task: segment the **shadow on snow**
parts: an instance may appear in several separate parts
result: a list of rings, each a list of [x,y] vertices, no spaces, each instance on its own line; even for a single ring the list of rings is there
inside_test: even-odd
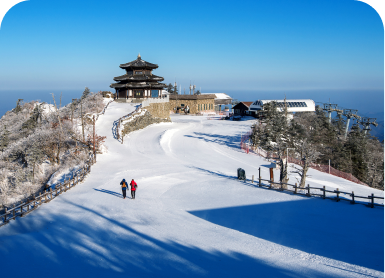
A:
[[[321,256],[354,264],[384,272],[384,211],[380,209],[371,209],[360,206],[353,206],[347,203],[337,203],[329,200],[325,200],[296,195],[303,199],[285,202],[281,202],[244,206],[194,211],[188,212],[207,221],[285,246]],[[257,188],[256,194],[262,191],[271,191],[271,189],[259,187],[257,183],[252,184],[248,181],[240,181],[234,176],[197,167],[190,167],[211,175],[236,181],[244,185]],[[303,212],[313,217],[302,218]],[[277,194],[293,194],[290,192],[277,192]],[[376,221],[368,221],[368,219],[376,219]]]
[[[120,193],[104,189],[98,189],[94,188],[94,190],[100,192],[105,193],[118,197],[123,198],[122,195],[123,197],[122,193]]]
[[[309,253],[377,270],[384,271],[384,219],[382,210],[373,210],[366,208],[344,204],[325,202],[325,200],[309,199],[304,199],[291,201],[215,209],[194,211],[188,212],[207,221],[282,245]],[[312,217],[302,217],[304,211]],[[376,218],[378,222],[366,220]]]
[[[92,209],[66,201],[69,205],[85,211],[89,214],[92,221],[87,222],[82,219],[70,218],[64,214],[58,214],[53,218],[47,218],[42,214],[36,214],[29,219],[16,220],[9,227],[8,234],[0,238],[0,250],[2,266],[8,266],[2,270],[2,275],[17,277],[39,273],[39,276],[74,277],[203,277],[333,277],[330,273],[323,273],[317,270],[304,270],[298,271],[281,268],[271,262],[257,259],[241,253],[233,252],[210,251],[169,240],[161,240],[151,237],[132,228],[130,224],[108,218],[102,214]],[[208,213],[211,220],[221,221],[216,216],[225,212],[234,214],[243,213],[251,208],[240,208],[239,212],[235,207],[233,211],[219,210],[213,214]],[[204,212],[191,212],[201,217]],[[232,223],[222,223],[231,227]],[[24,267],[19,266],[22,261]]]

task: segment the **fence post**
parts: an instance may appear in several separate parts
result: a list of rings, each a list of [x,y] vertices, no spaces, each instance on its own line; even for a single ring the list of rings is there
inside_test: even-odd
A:
[[[13,208],[13,216],[15,220],[15,214],[16,208],[15,210],[16,205],[14,203]]]
[[[23,205],[21,205],[20,210],[20,217],[24,216],[23,215]]]
[[[311,197],[309,196],[311,196],[310,191],[310,186],[308,183],[308,188],[307,186],[308,191],[306,195],[307,196]]]
[[[51,201],[53,199],[52,192],[53,191],[51,187],[50,189],[50,193]]]
[[[40,201],[40,205],[42,205],[42,197],[41,192],[39,195],[40,199],[39,197]]]
[[[7,208],[5,208],[4,222],[5,224],[7,221]]]
[[[295,189],[294,194],[297,194],[297,183],[295,183],[295,188],[294,186]]]
[[[349,203],[354,204],[355,204],[354,196],[354,192],[353,190],[351,195],[352,197],[352,201]]]
[[[252,183],[254,183],[254,175],[252,175]]]
[[[340,201],[339,194],[339,190],[338,187],[336,191],[335,191],[337,195],[336,200],[337,202]]]
[[[371,202],[370,207],[373,208],[374,208],[374,195],[372,192],[371,196],[367,196],[370,198],[371,198]]]
[[[259,187],[261,187],[261,169],[259,166]]]
[[[323,199],[327,198],[326,197],[326,188],[327,187],[323,186]]]

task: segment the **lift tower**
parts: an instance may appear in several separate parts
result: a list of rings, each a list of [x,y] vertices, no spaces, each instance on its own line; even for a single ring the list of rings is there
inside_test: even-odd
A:
[[[329,123],[331,124],[331,114],[333,111],[337,112],[337,113],[341,111],[342,113],[342,110],[338,108],[337,104],[324,103],[323,106],[324,106],[323,110],[327,112],[328,112]]]
[[[345,131],[345,139],[346,139],[349,126],[350,120],[351,118],[355,118],[355,119],[359,120],[362,118],[358,115],[357,114],[358,110],[352,109],[344,109],[343,112],[343,117],[344,115],[347,119]]]
[[[376,123],[376,118],[374,118],[362,117],[362,118],[359,123],[363,126],[364,133],[366,134],[368,133],[366,132],[371,130],[370,125],[374,125],[376,128],[378,125],[377,121]]]

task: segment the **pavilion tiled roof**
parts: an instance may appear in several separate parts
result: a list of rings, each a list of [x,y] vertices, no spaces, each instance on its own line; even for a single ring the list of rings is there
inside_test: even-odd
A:
[[[114,83],[109,86],[112,88],[124,88],[133,89],[150,88],[148,87],[155,89],[162,89],[167,87],[168,86],[162,83],[152,82],[134,82],[132,83]]]
[[[142,60],[140,54],[139,54],[136,60],[123,64],[120,65],[120,68],[125,69],[131,68],[134,69],[154,69],[158,68],[158,66],[157,64],[153,64],[146,61]]]
[[[121,76],[115,77],[114,80],[117,81],[126,81],[124,80],[131,81],[163,81],[164,79],[164,78],[159,76],[153,75],[133,75],[133,73],[128,73]]]

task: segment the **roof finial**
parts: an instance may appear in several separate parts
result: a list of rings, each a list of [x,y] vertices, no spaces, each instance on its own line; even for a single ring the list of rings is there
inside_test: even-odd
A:
[[[141,58],[140,52],[138,55],[138,58]]]

